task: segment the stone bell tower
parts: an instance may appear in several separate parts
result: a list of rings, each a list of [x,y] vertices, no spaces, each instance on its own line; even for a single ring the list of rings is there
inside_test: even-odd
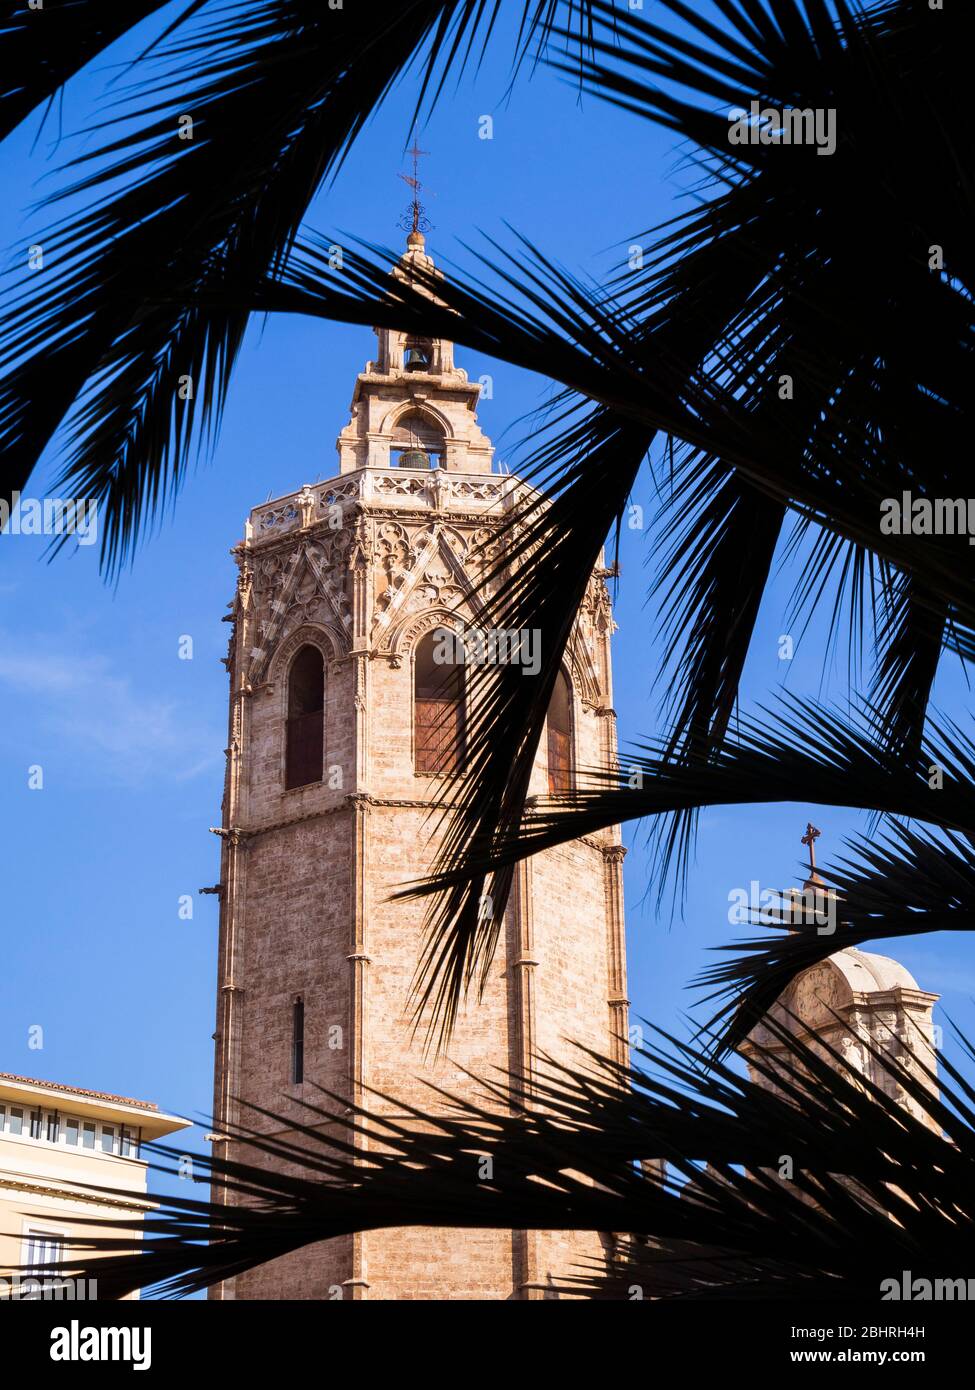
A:
[[[230,617],[230,730],[223,818],[214,1114],[218,1153],[256,1161],[222,1132],[236,1121],[289,1137],[237,1103],[246,1100],[295,1122],[310,1123],[298,1100],[322,1101],[312,1082],[372,1108],[398,1113],[371,1094],[376,1090],[434,1115],[447,1105],[425,1082],[468,1096],[476,1089],[466,1073],[497,1081],[502,1070],[531,1078],[540,1052],[579,1064],[573,1041],[623,1061],[627,1028],[620,841],[616,828],[537,855],[519,867],[484,997],[462,1011],[446,1058],[432,1059],[410,1040],[409,990],[423,942],[424,902],[391,901],[395,889],[427,872],[437,850],[436,797],[441,775],[459,769],[464,757],[465,693],[463,665],[432,681],[429,646],[437,629],[475,625],[482,601],[475,591],[497,531],[525,490],[516,478],[492,472],[492,447],[477,423],[478,388],[453,362],[453,344],[380,329],[376,357],[356,379],[349,422],[339,435],[337,476],[254,509],[235,553],[241,573]],[[526,1299],[550,1296],[553,1283],[606,1252],[609,1238],[590,1233],[392,1229],[324,1241],[227,1282],[213,1294],[223,1298]],[[611,611],[603,570],[590,580],[559,678],[534,771],[533,794],[567,790],[586,766],[609,763],[616,751],[610,660]],[[413,231],[396,273],[409,278],[420,265],[433,271],[421,232]]]

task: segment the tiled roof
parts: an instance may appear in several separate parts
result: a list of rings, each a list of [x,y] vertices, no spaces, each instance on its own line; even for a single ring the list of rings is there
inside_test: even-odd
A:
[[[62,1092],[89,1098],[127,1105],[148,1111],[158,1112],[158,1106],[154,1103],[104,1092],[7,1073],[0,1072],[0,1082],[23,1083],[45,1087]]]

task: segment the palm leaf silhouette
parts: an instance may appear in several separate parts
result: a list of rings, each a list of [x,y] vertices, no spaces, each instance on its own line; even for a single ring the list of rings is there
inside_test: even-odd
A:
[[[877,1298],[881,1280],[908,1268],[916,1275],[943,1278],[966,1269],[972,1220],[973,1090],[949,1064],[936,1094],[926,1087],[923,1067],[875,1054],[917,1108],[911,1111],[846,1065],[838,1053],[821,1056],[771,1020],[769,1027],[785,1051],[774,1064],[759,1052],[755,1080],[658,1030],[630,1071],[580,1050],[578,1066],[543,1066],[534,1110],[525,1112],[516,1082],[483,1082],[483,1100],[458,1100],[433,1122],[416,1108],[396,1102],[397,1117],[365,1108],[350,1117],[338,1096],[303,1103],[307,1122],[296,1127],[267,1111],[255,1112],[255,1128],[234,1134],[254,1156],[254,1163],[202,1159],[199,1181],[211,1179],[234,1196],[231,1204],[157,1194],[158,1210],[132,1225],[133,1236],[90,1237],[64,1272],[98,1279],[100,1295],[116,1297],[139,1287],[179,1297],[320,1240],[390,1225],[566,1229],[629,1232],[609,1270],[567,1269],[558,1273],[556,1287],[592,1297],[632,1297],[635,1282],[643,1298],[760,1297]],[[181,1154],[153,1145],[157,1171],[176,1172]],[[795,1177],[785,1182],[777,1176],[784,1148],[793,1159]],[[297,1136],[286,1142],[259,1132],[262,1120]],[[491,1157],[491,1179],[478,1179],[479,1162]],[[648,1158],[666,1161],[667,1169],[644,1165]],[[355,1143],[369,1137],[365,1160]]]
[[[524,474],[528,489],[484,623],[542,632],[543,669],[534,683],[502,670],[477,675],[468,771],[433,878],[407,890],[432,895],[431,932],[418,976],[418,1002],[445,1043],[464,994],[485,978],[497,940],[477,909],[486,890],[500,915],[518,859],[618,821],[657,816],[658,871],[684,870],[701,806],[804,798],[874,811],[885,829],[827,872],[842,900],[843,942],[970,926],[974,750],[966,734],[927,708],[942,652],[975,657],[975,588],[965,539],[883,532],[881,504],[902,494],[967,496],[973,326],[971,118],[964,95],[974,20],[962,5],[935,13],[905,0],[716,0],[714,22],[681,0],[658,0],[667,23],[605,4],[525,6],[518,55],[532,46],[594,96],[666,127],[685,143],[703,179],[693,208],[647,234],[643,262],[600,287],[584,284],[524,239],[472,256],[474,268],[431,286],[391,281],[391,254],[368,244],[348,252],[341,281],[327,270],[326,239],[303,226],[307,209],[393,81],[413,62],[422,62],[421,101],[489,35],[497,7],[467,3],[345,8],[340,25],[309,0],[190,5],[141,69],[128,117],[102,119],[97,152],[74,163],[89,210],[55,223],[44,242],[53,271],[17,291],[0,347],[0,437],[10,489],[20,486],[65,417],[72,422],[63,483],[102,504],[107,569],[117,568],[184,474],[193,445],[214,436],[250,313],[295,313],[439,335],[531,370],[541,361],[562,390]],[[784,1095],[740,1078],[723,1058],[796,975],[837,943],[802,932],[740,943],[704,980],[723,1001],[707,1051],[671,1040],[645,1054],[653,1073],[550,1067],[540,1110],[526,1112],[502,1082],[487,1083],[484,1106],[405,1126],[362,1112],[344,1127],[324,1096],[296,1149],[250,1133],[255,1164],[204,1163],[233,1205],[165,1198],[145,1224],[145,1254],[101,1242],[100,1285],[186,1293],[319,1239],[394,1223],[633,1232],[611,1271],[564,1271],[565,1285],[608,1297],[635,1282],[650,1297],[875,1297],[879,1281],[902,1270],[964,1273],[971,1228],[972,1087],[946,1063],[938,1097],[891,1059],[883,1063],[930,1124],[784,1034],[796,1062]],[[616,768],[588,768],[576,793],[528,806],[529,773],[573,617],[604,544],[613,542],[647,451],[665,444],[654,597],[660,601],[665,734],[635,749],[636,787]],[[870,617],[870,687],[855,719],[801,700],[731,722],[761,600],[780,546],[796,568],[796,617],[834,592],[832,638],[846,632],[851,661]],[[2,22],[11,42],[0,75],[0,121],[12,128],[125,28],[116,5],[71,5],[62,38],[51,48],[13,7]],[[751,101],[837,111],[836,152],[729,144],[728,111]],[[798,1162],[794,1187],[772,1176],[785,1134]],[[175,146],[176,114],[190,110],[200,138]],[[470,1158],[489,1151],[496,1181],[476,1186]],[[382,1143],[363,1165],[355,1140],[379,1125]],[[644,1159],[667,1160],[676,1178],[647,1175]],[[175,405],[181,377],[197,383],[192,401]],[[129,6],[133,23],[155,7]]]

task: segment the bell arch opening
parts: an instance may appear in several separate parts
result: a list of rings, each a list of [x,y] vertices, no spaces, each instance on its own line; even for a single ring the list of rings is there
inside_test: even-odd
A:
[[[409,336],[404,346],[404,369],[408,372],[429,372],[433,370],[434,360],[434,349],[432,340],[420,337]]]
[[[392,466],[401,468],[434,469],[443,466],[445,455],[445,433],[437,421],[417,410],[411,410],[399,419],[394,429],[390,449]]]

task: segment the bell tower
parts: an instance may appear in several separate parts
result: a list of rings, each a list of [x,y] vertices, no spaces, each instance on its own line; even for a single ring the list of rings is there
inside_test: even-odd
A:
[[[479,390],[454,363],[453,344],[378,329],[376,354],[356,380],[349,421],[339,435],[337,475],[253,509],[235,553],[239,569],[229,649],[230,721],[223,812],[214,1115],[219,1153],[254,1162],[225,1132],[236,1122],[272,1130],[238,1101],[248,1101],[297,1123],[309,1123],[299,1100],[317,1101],[313,1083],[379,1110],[373,1090],[433,1114],[446,1106],[426,1082],[463,1095],[475,1089],[467,1074],[498,1080],[500,1069],[530,1079],[541,1053],[578,1064],[574,1041],[623,1061],[627,1026],[621,869],[624,852],[615,828],[537,855],[519,866],[485,996],[462,1011],[446,1058],[430,1058],[410,1039],[409,990],[423,942],[424,903],[391,901],[396,888],[426,872],[437,853],[436,788],[463,764],[466,709],[463,663],[433,680],[431,646],[438,631],[477,625],[479,580],[498,551],[495,537],[525,489],[518,479],[492,472],[492,447],[476,421]],[[553,1283],[606,1252],[611,1237],[588,1233],[390,1229],[322,1242],[229,1281],[213,1293],[223,1298],[530,1299],[551,1296]],[[565,657],[533,773],[533,794],[570,789],[582,769],[616,757],[610,654],[613,623],[603,569],[592,575]],[[435,274],[421,230],[413,229],[396,273],[410,279],[418,266]]]

